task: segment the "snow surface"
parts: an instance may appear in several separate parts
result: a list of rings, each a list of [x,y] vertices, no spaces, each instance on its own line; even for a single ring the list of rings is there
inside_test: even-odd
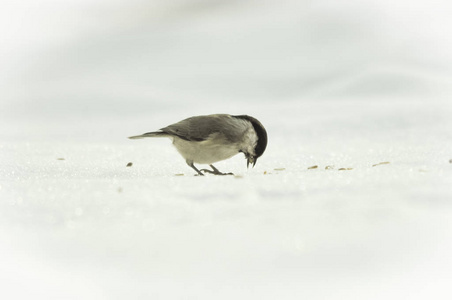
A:
[[[452,161],[452,87],[450,17],[452,6],[448,1],[286,1],[206,1],[198,0],[160,1],[39,1],[1,3],[2,37],[0,87],[0,299],[450,299],[452,274]],[[129,140],[125,137],[157,129],[190,116],[213,113],[250,114],[267,126],[269,146],[254,168],[247,170],[243,155],[215,164],[223,172],[234,172],[237,176],[195,176],[167,139]]]

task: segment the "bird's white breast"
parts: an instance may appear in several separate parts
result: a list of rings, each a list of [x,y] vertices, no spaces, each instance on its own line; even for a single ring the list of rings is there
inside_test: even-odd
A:
[[[239,149],[233,144],[218,143],[212,140],[208,140],[199,142],[193,141],[188,141],[175,137],[173,143],[178,151],[186,160],[201,164],[211,164],[215,162],[227,159],[239,153]]]

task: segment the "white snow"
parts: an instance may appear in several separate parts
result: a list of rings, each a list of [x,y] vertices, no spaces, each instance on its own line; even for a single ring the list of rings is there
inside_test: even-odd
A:
[[[40,1],[3,2],[0,6],[3,42],[0,58],[0,299],[450,299],[452,274],[452,162],[452,133],[451,4],[447,1],[363,1],[212,1],[194,0],[164,1]],[[243,154],[214,165],[223,172],[234,172],[237,176],[196,176],[167,139],[127,140],[128,136],[155,130],[190,116],[211,113],[249,114],[259,119],[267,128],[270,143],[254,169],[247,170]]]

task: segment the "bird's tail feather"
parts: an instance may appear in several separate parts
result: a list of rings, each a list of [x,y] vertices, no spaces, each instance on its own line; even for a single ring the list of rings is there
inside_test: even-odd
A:
[[[165,133],[163,132],[151,132],[140,135],[134,136],[129,137],[129,139],[140,139],[150,137],[164,137],[169,136]]]

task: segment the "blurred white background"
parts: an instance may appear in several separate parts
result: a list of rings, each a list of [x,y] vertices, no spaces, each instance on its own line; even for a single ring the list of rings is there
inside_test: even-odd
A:
[[[24,114],[51,116],[65,114],[123,114],[155,111],[157,107],[185,105],[195,113],[207,105],[235,101],[239,103],[321,98],[410,96],[437,97],[450,92],[452,40],[450,33],[452,4],[447,0],[383,1],[364,0],[356,1],[223,1],[219,0],[127,1],[40,0],[36,1],[3,1],[0,14],[2,44],[0,49],[1,77],[1,105],[2,117],[17,118]]]

